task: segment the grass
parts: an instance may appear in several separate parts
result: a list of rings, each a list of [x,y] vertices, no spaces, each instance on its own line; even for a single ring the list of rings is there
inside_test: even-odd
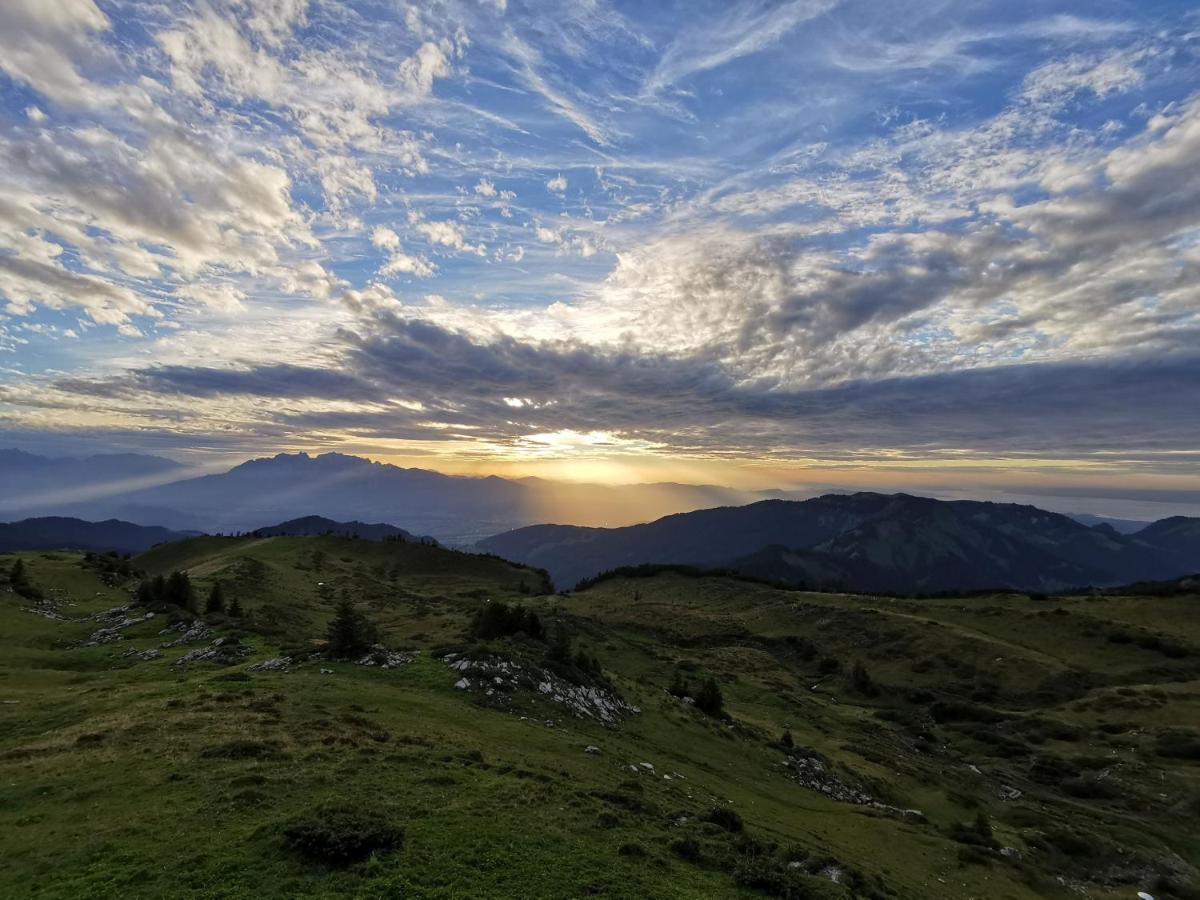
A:
[[[541,595],[539,574],[505,562],[420,546],[322,538],[200,538],[156,548],[133,562],[151,575],[185,567],[202,595],[217,578],[248,612],[241,637],[253,653],[234,667],[173,664],[190,646],[165,649],[147,662],[124,654],[160,646],[166,615],[135,626],[117,643],[80,647],[97,623],[46,619],[0,588],[0,897],[762,897],[1130,897],[1138,890],[1182,898],[1197,884],[1200,765],[1185,752],[1199,714],[1200,612],[1195,598],[1082,597],[1032,601],[1022,595],[911,601],[785,591],[729,579],[660,576],[606,581],[575,595]],[[575,717],[532,691],[503,703],[454,686],[459,676],[434,655],[441,647],[462,646],[470,615],[488,599],[523,604],[567,625],[574,646],[598,657],[610,682],[642,711],[613,728]],[[249,672],[248,666],[319,638],[343,590],[377,621],[389,648],[423,651],[412,663],[387,670],[317,660],[282,671]],[[106,588],[72,553],[20,553],[35,583],[73,621],[128,602],[133,584]],[[288,838],[332,809],[356,811],[368,836],[392,836],[347,860],[321,860]],[[780,735],[792,733],[795,756],[825,758],[831,778],[874,796],[880,807],[843,802],[790,778]],[[719,681],[728,718],[706,716],[666,693],[675,673]],[[1185,647],[1182,657],[1108,639],[1114,628],[1161,636]],[[982,813],[1007,854],[955,840]],[[517,661],[537,661],[541,645],[519,639],[490,642]],[[869,670],[879,696],[856,694],[850,674],[856,660]],[[354,846],[354,826],[338,818],[333,846]],[[233,623],[213,621],[220,635],[234,635]],[[837,673],[821,671],[827,657],[841,662]],[[956,710],[938,723],[931,710]]]

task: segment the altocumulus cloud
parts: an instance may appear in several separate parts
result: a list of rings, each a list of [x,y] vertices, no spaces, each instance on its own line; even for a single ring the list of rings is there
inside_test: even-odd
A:
[[[545,18],[515,4],[453,3],[367,18],[355,4],[298,0],[145,6],[12,0],[0,10],[0,424],[8,430],[177,435],[242,447],[353,439],[511,447],[533,434],[605,432],[655,452],[762,458],[886,459],[891,454],[1114,456],[1162,472],[1199,444],[1193,404],[1200,387],[1200,69],[1194,9],[1101,15],[1060,0],[1021,18],[1005,3],[902,12],[860,0],[720,3],[679,15],[660,7],[622,11],[601,0]]]

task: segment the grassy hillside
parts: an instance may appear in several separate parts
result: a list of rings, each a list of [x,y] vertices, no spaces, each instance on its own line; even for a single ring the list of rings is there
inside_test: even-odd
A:
[[[186,569],[201,597],[217,579],[246,615],[199,622],[180,610],[126,610],[133,589],[79,554],[30,552],[0,558],[3,571],[19,556],[40,599],[0,589],[0,894],[7,897],[946,897],[1183,897],[1196,897],[1200,859],[1200,607],[1196,596],[1031,599],[1020,595],[920,601],[790,592],[737,580],[672,574],[604,580],[580,594],[542,595],[541,573],[497,560],[411,544],[318,538],[199,538],[159,547],[132,562],[150,575]],[[372,666],[308,656],[344,594],[375,621],[389,651]],[[518,603],[539,614],[546,637],[466,638],[471,618],[488,602]],[[711,676],[723,694],[725,715],[709,715],[667,690],[690,694]],[[556,642],[564,639],[602,670],[556,662]],[[588,703],[617,696],[623,704],[606,724]],[[377,849],[347,866],[329,849]],[[88,646],[102,630],[121,639]],[[210,650],[212,660],[179,661]]]

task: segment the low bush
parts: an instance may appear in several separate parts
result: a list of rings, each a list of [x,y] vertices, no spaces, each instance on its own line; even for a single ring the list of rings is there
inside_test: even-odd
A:
[[[715,806],[702,817],[703,821],[716,825],[729,833],[741,833],[744,829],[744,824],[741,816],[734,810],[727,807]]]
[[[791,867],[773,858],[749,857],[741,860],[734,869],[733,876],[736,885],[782,900],[818,900],[829,895],[821,881],[807,874],[800,867]]]
[[[346,866],[366,860],[373,855],[393,851],[402,846],[405,831],[379,814],[355,808],[343,807],[322,807],[285,827],[284,836],[287,846],[308,860],[330,866]]]

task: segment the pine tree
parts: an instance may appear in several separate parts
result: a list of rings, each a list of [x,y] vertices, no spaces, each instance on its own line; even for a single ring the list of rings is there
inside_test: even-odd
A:
[[[238,599],[235,595],[230,601],[225,614],[230,618],[235,619],[241,619],[243,616],[243,612]]]
[[[859,659],[852,668],[851,680],[853,688],[860,694],[864,696],[871,697],[877,696],[879,691],[864,664]]]
[[[142,580],[138,585],[135,602],[140,606],[148,607],[154,605],[156,601],[153,588],[153,583],[149,580]]]
[[[205,614],[223,613],[225,610],[225,599],[220,581],[215,581],[212,586],[205,605]]]
[[[719,687],[713,678],[707,678],[694,696],[695,706],[703,712],[711,716],[718,717],[723,714],[723,697]]]
[[[328,654],[332,659],[355,659],[364,655],[371,647],[375,639],[375,627],[355,607],[351,600],[344,596],[338,603],[334,617],[331,621],[327,630]]]
[[[42,595],[29,579],[23,559],[18,558],[12,566],[9,575],[9,582],[12,590],[20,596],[30,599],[36,599]]]
[[[570,663],[571,655],[570,640],[566,629],[561,621],[556,621],[553,641],[547,653],[547,660],[565,664]]]
[[[184,571],[173,571],[166,581],[163,600],[184,609],[192,610],[194,605],[194,596],[189,576]]]

